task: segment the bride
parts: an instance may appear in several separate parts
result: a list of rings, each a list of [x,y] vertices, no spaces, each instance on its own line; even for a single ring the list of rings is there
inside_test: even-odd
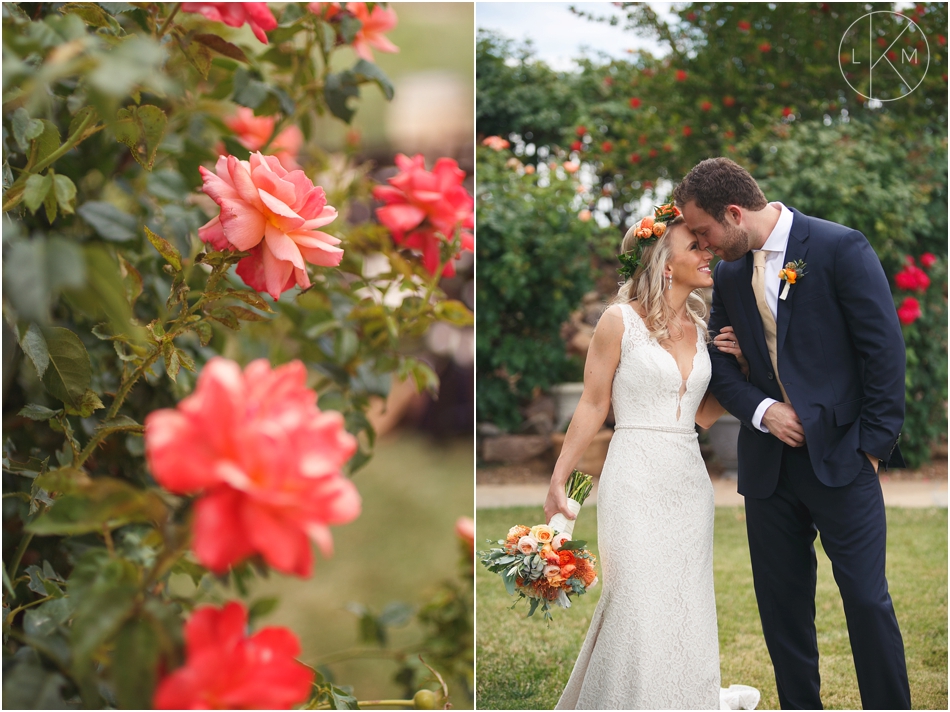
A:
[[[612,305],[606,310],[595,331],[586,362],[583,391],[553,473],[545,505],[546,520],[559,511],[571,519],[563,485],[613,405],[616,425],[600,480],[598,499],[598,533],[603,589],[578,659],[556,709],[720,709],[720,669],[713,571],[714,496],[712,486],[700,454],[694,422],[707,428],[725,411],[706,388],[710,377],[704,298],[697,290],[713,286],[710,268],[711,254],[702,249],[671,202],[634,225],[623,238],[621,275],[627,277]],[[712,341],[717,348],[742,360],[741,351],[729,326]],[[759,695],[753,688],[742,688],[755,699],[737,703],[754,707]]]

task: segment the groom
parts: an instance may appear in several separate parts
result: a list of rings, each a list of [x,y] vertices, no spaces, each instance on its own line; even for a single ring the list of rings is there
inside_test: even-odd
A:
[[[885,274],[867,239],[857,230],[802,214],[779,203],[768,203],[756,182],[743,168],[726,158],[712,158],[697,164],[674,191],[674,199],[701,245],[722,258],[714,273],[715,286],[709,328],[713,334],[731,324],[750,368],[747,380],[734,357],[710,348],[713,371],[710,387],[722,405],[742,422],[738,440],[738,490],[744,497],[755,590],[765,638],[773,664],[782,709],[822,709],[815,621],[816,558],[813,542],[819,532],[841,594],[864,709],[911,709],[902,638],[885,581],[885,509],[877,473],[879,464],[903,466],[897,443],[903,421],[905,356],[903,339]],[[783,270],[791,262],[794,274]]]

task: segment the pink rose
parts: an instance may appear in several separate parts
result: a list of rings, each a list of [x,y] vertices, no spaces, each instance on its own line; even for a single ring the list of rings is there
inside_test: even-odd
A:
[[[281,627],[266,627],[251,635],[247,633],[248,614],[243,605],[237,602],[230,602],[220,609],[207,605],[196,608],[184,626],[185,648],[185,664],[162,679],[156,690],[153,703],[155,709],[289,709],[306,701],[312,689],[314,673],[295,659],[301,652],[299,640],[289,629]]]
[[[524,535],[518,540],[517,547],[520,552],[524,554],[530,554],[538,551],[538,543],[536,539],[529,535]]]
[[[510,142],[505,139],[498,136],[488,136],[481,143],[495,151],[500,151],[506,149],[510,146]]]
[[[195,391],[179,403],[177,408],[153,411],[145,420],[145,449],[149,468],[158,483],[175,494],[197,495],[192,545],[200,563],[219,575],[254,554],[260,554],[269,565],[282,572],[308,577],[312,570],[311,539],[328,555],[333,547],[328,526],[351,522],[360,513],[360,498],[353,484],[341,472],[342,465],[356,452],[357,440],[344,429],[342,415],[318,410],[316,393],[306,387],[307,370],[299,360],[273,369],[264,358],[250,363],[242,372],[237,363],[217,356],[209,361],[200,374]]]
[[[273,116],[255,116],[252,109],[245,107],[240,107],[235,115],[223,121],[235,135],[238,142],[250,151],[258,151],[270,140],[275,128],[276,120]],[[296,157],[303,144],[304,138],[299,126],[291,125],[284,129],[271,143],[268,150],[269,155],[274,155],[287,170],[297,170],[301,167],[296,162]]]
[[[565,533],[560,533],[553,538],[551,543],[552,547],[555,551],[559,550],[564,543],[570,540],[570,535]]]
[[[468,517],[459,517],[456,523],[456,534],[469,546],[470,554],[474,554],[474,548],[475,526],[474,520]]]
[[[369,62],[375,61],[370,47],[389,53],[399,52],[399,48],[383,35],[396,26],[398,19],[394,8],[376,4],[371,12],[368,8],[368,4],[364,2],[350,2],[345,5],[345,11],[361,22],[362,26],[355,35],[352,46],[357,55]],[[329,3],[313,2],[308,4],[308,10],[326,20],[331,21],[338,19],[343,10],[342,3],[335,2]]]
[[[391,232],[394,242],[422,252],[423,264],[430,274],[435,275],[441,262],[440,245],[453,239],[457,229],[461,229],[461,250],[474,250],[474,237],[470,229],[474,227],[474,201],[462,184],[466,175],[454,160],[447,158],[438,158],[432,171],[426,171],[424,158],[421,153],[412,158],[400,154],[394,159],[400,172],[388,180],[389,186],[376,186],[373,190],[374,197],[386,204],[376,210],[377,218]],[[448,261],[444,268],[443,276],[450,277],[456,273],[452,262]]]
[[[269,43],[265,32],[277,28],[277,21],[265,2],[187,2],[182,4],[181,11],[201,14],[210,20],[223,23],[232,27],[240,27],[246,23],[250,26],[255,36],[264,44]]]
[[[338,266],[343,254],[339,239],[317,230],[337,218],[337,210],[327,205],[324,190],[311,182],[301,170],[287,171],[276,157],[251,154],[249,161],[241,161],[233,156],[219,156],[214,172],[199,167],[204,183],[203,189],[221,208],[220,214],[198,230],[200,239],[219,250],[229,249],[246,250],[253,253],[239,262],[236,273],[253,289],[267,292],[275,299],[296,284],[303,288],[311,286],[305,263],[323,266]]]

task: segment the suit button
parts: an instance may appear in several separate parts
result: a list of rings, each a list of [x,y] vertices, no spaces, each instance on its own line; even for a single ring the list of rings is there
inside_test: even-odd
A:
[[[770,371],[768,374],[768,379],[771,380],[773,379],[773,375]]]

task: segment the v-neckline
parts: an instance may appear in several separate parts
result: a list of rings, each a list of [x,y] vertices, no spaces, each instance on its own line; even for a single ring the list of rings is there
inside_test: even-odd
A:
[[[677,392],[676,409],[675,419],[677,423],[680,421],[682,400],[689,391],[689,382],[696,369],[696,361],[699,355],[700,350],[699,345],[700,335],[697,329],[696,337],[694,344],[695,351],[690,363],[690,371],[686,378],[682,378],[682,373],[677,360],[673,353],[664,348],[648,329],[643,318],[630,302],[628,305],[647,334],[648,338],[656,347],[670,358],[678,374],[681,378],[680,387]]]

